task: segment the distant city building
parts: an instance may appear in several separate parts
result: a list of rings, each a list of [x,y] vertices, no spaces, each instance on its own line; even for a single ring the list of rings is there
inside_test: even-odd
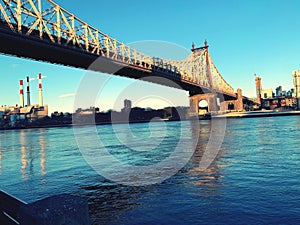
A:
[[[296,102],[297,104],[296,98],[292,97],[289,97],[285,98],[287,108],[288,107],[295,108],[296,106]]]
[[[276,88],[275,96],[278,97],[282,96],[282,86],[280,86]]]
[[[265,99],[269,98],[273,98],[273,91],[270,87],[269,89],[265,89],[261,90],[261,97]]]
[[[289,97],[296,97],[295,94],[295,89],[294,88],[290,89],[288,92],[287,90],[286,96]]]
[[[295,91],[295,96],[297,99],[297,108],[300,109],[300,72],[299,70],[295,70],[292,72],[293,76],[293,80]]]
[[[255,73],[254,77],[255,75],[256,90],[257,101],[260,105],[261,101],[261,96],[262,98],[261,93],[262,87],[261,78],[257,76],[256,75]]]
[[[292,88],[288,91],[282,90],[282,86],[280,86],[276,88],[275,97],[280,97],[284,96],[289,97],[296,97],[295,93],[295,89],[293,88]]]
[[[262,89],[262,85],[261,78],[255,75],[256,86],[257,102],[261,104],[261,109],[267,109],[272,110],[277,108],[281,108],[278,110],[281,110],[300,109],[300,71],[293,71],[293,79],[295,87],[287,91],[283,89],[281,85],[277,87],[275,92],[274,94],[271,88],[267,89]],[[297,95],[297,91],[299,96],[298,102],[296,97]]]
[[[95,107],[91,106],[92,107],[84,109],[80,108],[77,108],[75,112],[75,114],[80,115],[92,115],[98,113],[100,113],[100,109],[99,107]]]
[[[282,96],[287,96],[287,91],[283,90],[282,92]]]
[[[124,101],[124,109],[123,107],[122,112],[125,111],[125,112],[129,112],[131,110],[132,106],[132,102],[130,100],[126,99]]]
[[[291,89],[292,97],[296,97],[296,93],[294,88]]]

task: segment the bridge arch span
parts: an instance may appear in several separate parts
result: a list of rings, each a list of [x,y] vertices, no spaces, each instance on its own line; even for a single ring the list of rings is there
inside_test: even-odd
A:
[[[206,101],[208,106],[208,112],[214,112],[218,111],[217,100],[217,94],[215,93],[207,93],[205,94],[198,94],[190,96],[190,106],[194,113],[197,115],[199,114],[199,105],[201,101]]]

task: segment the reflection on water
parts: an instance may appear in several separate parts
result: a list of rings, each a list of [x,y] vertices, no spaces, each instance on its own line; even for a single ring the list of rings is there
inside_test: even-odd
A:
[[[221,185],[222,180],[220,179],[224,177],[224,176],[220,174],[220,169],[218,165],[216,164],[214,164],[214,165],[210,167],[203,171],[198,168],[197,167],[188,171],[188,174],[195,175],[193,176],[197,175],[199,178],[199,180],[190,183],[197,185],[203,185],[216,186]]]
[[[220,167],[222,166],[217,163],[219,157],[221,157],[222,151],[219,151],[219,155],[218,153],[210,166],[204,170],[200,169],[199,165],[204,155],[207,150],[207,146],[211,133],[211,121],[200,121],[200,134],[198,138],[198,143],[197,143],[195,151],[190,161],[190,167],[187,173],[197,178],[197,180],[192,182],[191,183],[195,185],[204,185],[218,188],[217,187],[221,185],[222,181],[220,179],[224,177],[221,173]]]
[[[135,187],[120,185],[108,182],[103,183],[105,184],[100,185],[88,186],[84,187],[84,191],[89,199],[89,204],[91,219],[92,224],[120,224],[120,215],[124,212],[128,212],[136,210],[139,207],[143,205],[143,194],[150,192],[155,193],[155,189],[154,186],[139,187]],[[129,218],[122,218],[122,223],[126,223],[130,222]]]
[[[25,132],[26,131],[22,130],[20,132],[20,136],[21,152],[21,171],[20,169],[22,176],[23,180],[27,180],[28,177],[26,169],[27,167],[28,162],[27,158],[26,147]]]
[[[43,129],[40,129],[39,136],[40,152],[40,160],[41,172],[42,176],[46,175],[47,171],[46,172],[45,162],[46,164],[46,159],[45,142]]]
[[[2,136],[0,132],[0,175],[2,172]]]
[[[35,167],[36,169],[35,160],[37,158],[39,158],[40,164],[39,163],[40,169],[40,174],[43,176],[47,174],[46,167],[46,144],[44,136],[44,130],[40,129],[38,132],[30,130],[26,130],[12,131],[13,132],[17,132],[19,134],[19,138],[15,145],[20,145],[20,159],[21,157],[20,169],[21,175],[23,180],[28,180],[30,176],[35,176]],[[0,172],[2,167],[3,150],[0,147]],[[10,151],[13,151],[13,149],[6,149]],[[15,133],[12,134],[15,135]]]

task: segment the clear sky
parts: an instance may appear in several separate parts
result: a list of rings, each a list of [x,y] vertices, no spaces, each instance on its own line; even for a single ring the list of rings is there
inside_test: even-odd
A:
[[[208,42],[210,53],[215,64],[224,78],[234,89],[241,88],[245,96],[255,97],[255,90],[254,73],[262,77],[263,88],[275,88],[281,84],[285,90],[292,88],[292,70],[300,69],[299,60],[300,46],[299,42],[300,32],[300,0],[191,0],[187,1],[171,0],[162,0],[143,1],[139,0],[123,1],[112,0],[108,1],[96,0],[73,0],[72,2],[64,0],[56,0],[60,5],[91,25],[95,27],[125,43],[142,42],[152,40],[179,45],[183,48],[190,49],[193,41],[198,46],[202,46],[205,38]],[[44,102],[50,106],[50,111],[72,111],[75,94],[81,79],[87,73],[83,70],[77,69],[8,56],[0,55],[0,105],[13,105],[19,103],[18,88],[19,90],[18,80],[23,79],[27,76],[34,77],[40,72],[47,77],[43,80],[44,92]],[[134,81],[118,77],[110,80],[109,89],[114,92],[128,86]],[[107,93],[98,102],[102,111],[111,107],[112,97]],[[38,103],[37,80],[31,82],[32,102]],[[163,105],[158,102],[145,101],[150,107],[157,108]],[[147,83],[146,85],[142,84],[135,89],[139,92],[151,84]],[[172,54],[161,51],[159,56],[171,58]],[[163,87],[151,86],[153,90],[157,87],[157,92],[170,89]],[[143,97],[134,97],[129,94],[123,98],[132,98],[136,102]],[[182,93],[187,96],[185,92],[176,92],[176,94]],[[178,55],[173,55],[176,60]]]

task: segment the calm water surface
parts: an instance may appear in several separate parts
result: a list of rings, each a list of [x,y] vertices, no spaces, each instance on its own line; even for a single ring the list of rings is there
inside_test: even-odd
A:
[[[92,224],[300,224],[300,117],[253,118],[227,120],[227,127],[225,137],[219,153],[212,165],[203,172],[196,170],[208,140],[210,132],[210,121],[200,121],[201,130],[197,147],[193,156],[187,165],[176,174],[162,183],[143,187],[124,186],[108,180],[99,175],[87,164],[77,146],[72,128],[59,128],[0,131],[0,188],[28,202],[32,202],[55,194],[68,193],[78,195],[88,199]],[[111,125],[98,126],[97,130],[103,139],[106,146],[116,157],[129,163],[139,165],[143,163],[155,162],[164,159],[170,153],[178,141],[177,135],[181,132],[182,127],[180,122],[171,122],[163,124],[167,131],[163,143],[154,152],[144,151],[134,153],[113,138]],[[149,135],[148,124],[131,124],[133,134],[142,138]],[[160,123],[155,123],[152,128],[158,130],[162,127]],[[184,129],[189,129],[189,122],[184,122]]]

